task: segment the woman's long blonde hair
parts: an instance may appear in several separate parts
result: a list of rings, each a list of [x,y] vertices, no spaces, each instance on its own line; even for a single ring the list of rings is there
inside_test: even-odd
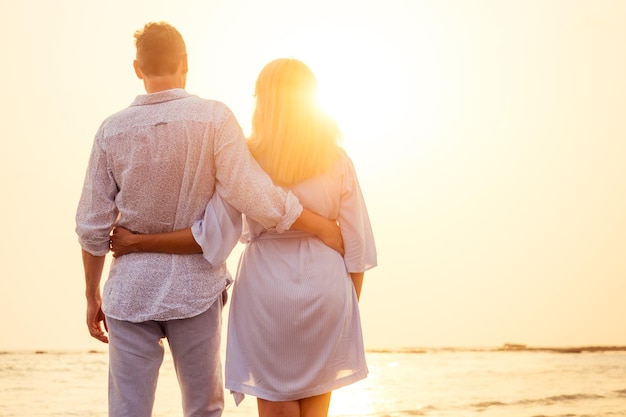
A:
[[[255,91],[256,105],[252,120],[252,130],[248,143],[251,153],[276,184],[288,186],[326,172],[338,156],[338,141],[340,132],[335,122],[319,108],[317,101],[317,82],[313,73],[305,64],[298,60],[281,58],[271,62],[264,67],[258,77]]]

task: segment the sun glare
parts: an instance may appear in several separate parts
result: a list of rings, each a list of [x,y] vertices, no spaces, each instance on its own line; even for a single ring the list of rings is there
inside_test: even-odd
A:
[[[347,145],[354,139],[360,142],[374,139],[387,130],[389,125],[394,123],[399,110],[409,106],[403,87],[407,82],[405,73],[397,62],[400,52],[382,38],[373,35],[369,37],[362,35],[368,31],[348,27],[334,28],[325,27],[321,30],[308,30],[304,28],[289,41],[288,49],[294,52],[292,57],[303,60],[315,73],[319,84],[319,101],[324,110],[336,119],[342,131]]]
[[[399,149],[413,146],[415,137],[424,137],[423,131],[432,131],[443,117],[440,79],[445,79],[438,68],[439,54],[434,28],[427,24],[419,25],[419,36],[409,37],[397,28],[379,23],[374,29],[371,23],[349,14],[341,18],[323,21],[312,16],[304,22],[258,33],[253,40],[237,31],[228,32],[231,42],[227,48],[217,50],[223,61],[230,63],[224,68],[215,71],[211,55],[196,59],[199,64],[198,73],[217,72],[213,77],[224,81],[211,86],[209,95],[225,99],[238,116],[247,135],[253,104],[242,97],[250,97],[255,79],[265,64],[277,58],[290,57],[301,60],[311,68],[319,81],[319,103],[338,123],[343,135],[343,145],[354,157],[368,159],[379,156],[381,142]],[[255,24],[254,12],[248,11],[236,27]],[[249,54],[241,55],[239,51],[249,49]]]
[[[367,381],[362,381],[333,392],[329,411],[329,415],[343,416],[348,415],[359,415],[363,416],[375,414],[376,410],[375,402],[371,392],[368,388]]]
[[[402,75],[393,66],[389,66],[390,59],[383,57],[387,52],[372,39],[368,52],[358,48],[349,51],[336,51],[328,56],[321,57],[311,63],[319,82],[319,98],[321,106],[337,120],[348,142],[351,138],[372,138],[385,130],[385,126],[394,120],[394,108],[406,107],[406,98],[401,93]]]
[[[398,152],[410,152],[417,138],[424,138],[442,116],[440,106],[441,97],[438,93],[439,83],[435,46],[424,40],[420,42],[407,40],[401,43],[392,40],[391,35],[369,31],[365,28],[345,25],[340,27],[310,30],[303,28],[289,40],[288,50],[294,51],[292,56],[305,62],[314,71],[319,83],[318,99],[320,104],[338,123],[343,135],[342,144],[355,159],[366,161],[376,160],[381,167],[396,163],[394,155]],[[381,152],[381,145],[385,146],[390,152]],[[410,94],[409,91],[418,91],[420,95]],[[416,62],[415,56],[420,56],[420,62]]]

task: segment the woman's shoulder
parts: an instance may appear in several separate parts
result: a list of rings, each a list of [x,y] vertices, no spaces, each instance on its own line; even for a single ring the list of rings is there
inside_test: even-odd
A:
[[[347,170],[352,171],[354,170],[354,166],[351,158],[345,149],[337,145],[337,157],[335,163],[335,168],[345,172]]]

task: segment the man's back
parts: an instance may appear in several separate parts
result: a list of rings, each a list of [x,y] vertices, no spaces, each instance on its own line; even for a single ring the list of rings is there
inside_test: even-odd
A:
[[[139,233],[150,233],[176,230],[188,227],[201,216],[215,189],[216,177],[215,141],[231,141],[245,147],[242,133],[230,110],[221,103],[192,96],[182,89],[173,89],[138,97],[131,106],[105,120],[97,134],[77,215],[77,230],[82,246],[97,255],[108,252],[108,232],[113,222]],[[203,259],[202,255],[178,255],[141,253],[128,255],[114,260],[104,291],[103,310],[108,316],[128,321],[167,320],[189,317],[205,310],[221,292],[230,278],[225,266],[213,267]]]
[[[140,97],[140,105],[134,105],[113,116],[105,121],[97,139],[107,156],[107,162],[118,188],[117,205],[121,216],[118,224],[140,233],[151,233],[168,231],[189,227],[202,213],[213,192],[215,185],[215,159],[212,151],[215,132],[229,115],[227,108],[220,103],[188,95],[181,90],[171,90]]]

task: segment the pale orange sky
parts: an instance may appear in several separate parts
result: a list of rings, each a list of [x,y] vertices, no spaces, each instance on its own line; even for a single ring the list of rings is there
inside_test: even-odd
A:
[[[133,32],[150,20],[165,20],[177,26],[187,41],[190,67],[187,89],[192,93],[226,102],[248,130],[255,77],[265,63],[277,57],[292,56],[306,62],[319,77],[324,101],[344,129],[344,144],[355,161],[377,238],[380,266],[367,273],[360,308],[368,348],[415,346],[497,346],[507,342],[535,345],[626,344],[626,127],[626,1],[443,1],[393,0],[378,2],[320,0],[313,2],[278,0],[86,2],[75,0],[62,1],[0,1],[3,90],[0,101],[3,116],[0,161],[5,197],[0,209],[5,222],[0,247],[0,350],[31,349],[102,348],[85,330],[82,263],[74,229],[75,211],[94,134],[103,118],[127,105],[144,89],[132,72]],[[234,273],[239,249],[228,261]]]

